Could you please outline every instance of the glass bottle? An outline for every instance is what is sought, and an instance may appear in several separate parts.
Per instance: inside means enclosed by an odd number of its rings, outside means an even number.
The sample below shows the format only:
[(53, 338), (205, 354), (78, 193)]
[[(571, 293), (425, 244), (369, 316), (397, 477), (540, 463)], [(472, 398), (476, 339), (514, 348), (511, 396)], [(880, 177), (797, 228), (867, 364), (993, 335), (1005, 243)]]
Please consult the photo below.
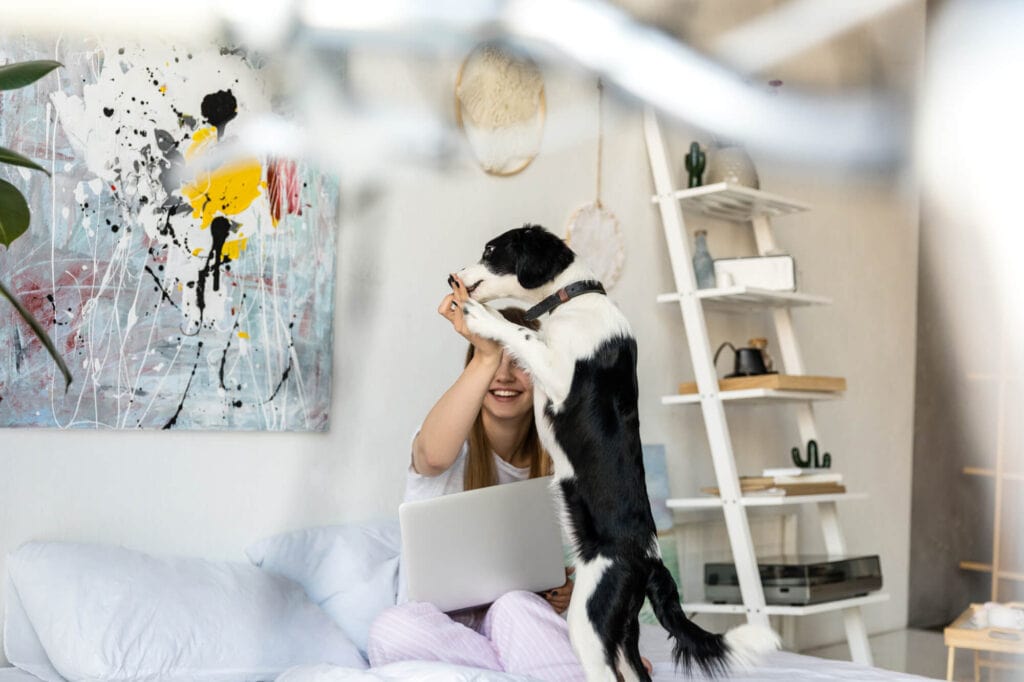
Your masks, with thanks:
[(698, 289), (706, 289), (715, 288), (716, 282), (715, 277), (713, 260), (708, 250), (706, 242), (706, 230), (698, 230), (695, 234), (695, 250), (693, 256), (693, 265), (696, 282)]

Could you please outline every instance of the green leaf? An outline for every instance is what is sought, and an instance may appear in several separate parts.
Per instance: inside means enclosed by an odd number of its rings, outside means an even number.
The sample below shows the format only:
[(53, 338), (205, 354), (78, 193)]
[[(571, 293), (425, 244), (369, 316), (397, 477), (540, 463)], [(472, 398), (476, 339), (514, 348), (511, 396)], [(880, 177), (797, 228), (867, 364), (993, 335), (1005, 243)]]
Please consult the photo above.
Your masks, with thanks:
[(12, 165), (20, 166), (42, 171), (50, 177), (50, 172), (30, 159), (12, 150), (0, 146), (0, 163), (4, 163)]
[(11, 292), (0, 281), (0, 292), (14, 307), (38, 339), (42, 342), (62, 373), (65, 383), (65, 394), (72, 383), (72, 377), (68, 368), (58, 353), (52, 341), (41, 325)]
[(55, 69), (62, 66), (60, 62), (49, 60), (36, 60), (0, 66), (0, 91), (17, 89), (28, 85), (38, 80)]
[(8, 247), (17, 238), (26, 231), (30, 220), (30, 212), (26, 200), (18, 189), (13, 185), (0, 179), (0, 243)]

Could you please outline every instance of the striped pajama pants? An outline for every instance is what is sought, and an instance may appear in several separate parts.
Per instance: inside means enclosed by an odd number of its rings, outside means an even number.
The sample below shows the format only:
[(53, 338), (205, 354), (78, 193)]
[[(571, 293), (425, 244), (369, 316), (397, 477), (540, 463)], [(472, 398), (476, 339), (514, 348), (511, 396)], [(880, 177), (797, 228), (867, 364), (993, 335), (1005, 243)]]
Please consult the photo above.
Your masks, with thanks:
[(489, 607), (478, 628), (472, 629), (455, 621), (432, 604), (421, 602), (408, 602), (388, 609), (379, 615), (370, 629), (367, 650), (370, 664), (374, 667), (404, 660), (436, 661), (524, 675), (551, 682), (583, 682), (585, 676), (569, 642), (567, 624), (542, 597), (524, 590), (504, 594)]

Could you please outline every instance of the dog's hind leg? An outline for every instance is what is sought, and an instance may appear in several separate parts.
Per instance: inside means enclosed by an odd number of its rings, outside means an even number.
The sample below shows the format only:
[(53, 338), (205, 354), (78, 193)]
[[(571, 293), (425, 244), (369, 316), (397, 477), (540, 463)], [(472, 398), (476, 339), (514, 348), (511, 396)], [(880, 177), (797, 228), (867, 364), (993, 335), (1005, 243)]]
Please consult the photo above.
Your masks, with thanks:
[(640, 654), (639, 647), (640, 627), (639, 622), (634, 615), (632, 620), (627, 626), (626, 638), (620, 653), (617, 668), (624, 682), (650, 682), (651, 679), (643, 665)]
[(589, 606), (596, 587), (611, 562), (605, 558), (599, 557), (591, 561), (579, 561), (576, 565), (574, 589), (567, 614), (570, 640), (586, 676), (588, 682), (616, 682), (618, 676), (609, 662), (607, 645), (598, 631), (589, 612)]

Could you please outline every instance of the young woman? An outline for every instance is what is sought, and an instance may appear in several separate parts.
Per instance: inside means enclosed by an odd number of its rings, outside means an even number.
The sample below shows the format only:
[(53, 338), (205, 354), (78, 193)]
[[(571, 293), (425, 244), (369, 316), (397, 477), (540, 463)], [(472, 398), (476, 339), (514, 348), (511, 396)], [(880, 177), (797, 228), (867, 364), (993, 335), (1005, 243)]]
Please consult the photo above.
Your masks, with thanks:
[[(540, 443), (534, 419), (532, 383), (529, 376), (506, 356), (498, 343), (472, 335), (466, 327), (459, 303), (469, 298), (463, 283), (454, 276), (451, 281), (453, 292), (444, 298), (438, 310), (470, 344), (464, 371), (431, 409), (413, 441), (405, 500), (421, 499), (551, 474), (551, 462)], [(429, 603), (408, 602), (384, 611), (375, 621), (369, 634), (368, 655), (372, 666), (403, 660), (431, 660), (527, 675), (541, 680), (580, 681), (586, 679), (568, 640), (567, 624), (561, 615), (568, 607), (573, 585), (568, 568), (566, 584), (540, 595), (522, 591), (510, 592), (486, 607), (446, 615)], [(538, 325), (526, 321), (522, 309), (507, 308), (501, 312), (510, 321), (536, 329)]]
[[(445, 297), (438, 310), (470, 344), (464, 371), (430, 410), (413, 442), (405, 499), (420, 499), (551, 474), (551, 464), (539, 441), (533, 415), (533, 388), (529, 376), (506, 357), (498, 343), (469, 334), (458, 303), (468, 297), (461, 281), (452, 279), (453, 293)], [(445, 615), (431, 604), (410, 601), (381, 613), (371, 628), (367, 652), (373, 666), (401, 660), (432, 660), (528, 675), (545, 680), (584, 680), (582, 671), (569, 643), (566, 624), (560, 614), (567, 609), (573, 586), (567, 574), (566, 584), (541, 595), (525, 592), (509, 592), (488, 607)], [(511, 308), (501, 312), (513, 322), (537, 328), (524, 320), (522, 310)]]

